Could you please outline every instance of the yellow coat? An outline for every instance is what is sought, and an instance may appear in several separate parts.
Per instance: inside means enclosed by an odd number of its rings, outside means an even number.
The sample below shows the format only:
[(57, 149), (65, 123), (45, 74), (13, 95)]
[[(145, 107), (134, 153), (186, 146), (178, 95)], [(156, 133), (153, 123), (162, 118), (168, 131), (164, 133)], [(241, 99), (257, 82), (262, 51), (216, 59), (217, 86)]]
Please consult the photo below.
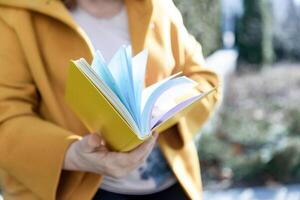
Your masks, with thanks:
[[(101, 181), (101, 176), (91, 173), (61, 170), (64, 158), (64, 154), (69, 145), (83, 135), (87, 133), (87, 129), (69, 109), (63, 100), (66, 77), (70, 59), (75, 59), (83, 57), (91, 62), (92, 50), (88, 39), (74, 22), (60, 0), (0, 0), (0, 183), (5, 200), (43, 199), (48, 200), (58, 199), (85, 200), (91, 199), (98, 188)], [(171, 0), (126, 0), (126, 5), (128, 12), (129, 26), (133, 49), (136, 53), (147, 47), (150, 54), (147, 72), (146, 85), (152, 84), (176, 72), (182, 71), (186, 75), (198, 81), (203, 91), (219, 85), (216, 74), (203, 67), (203, 59), (200, 45), (187, 32), (183, 25), (181, 16)], [(180, 121), (176, 126), (161, 134), (159, 141), (162, 150), (175, 175), (189, 196), (193, 199), (201, 199), (201, 183), (199, 162), (196, 149), (192, 139), (194, 134), (203, 124), (212, 112), (220, 95), (217, 93), (204, 100), (202, 105)]]

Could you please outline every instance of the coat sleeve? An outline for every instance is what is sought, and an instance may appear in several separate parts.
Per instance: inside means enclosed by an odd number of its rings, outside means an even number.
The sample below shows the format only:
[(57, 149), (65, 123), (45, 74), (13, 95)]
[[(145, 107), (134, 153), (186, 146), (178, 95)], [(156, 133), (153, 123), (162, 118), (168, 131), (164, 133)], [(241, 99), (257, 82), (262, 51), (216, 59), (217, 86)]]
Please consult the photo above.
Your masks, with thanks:
[(70, 144), (80, 137), (54, 124), (44, 120), (36, 113), (39, 105), (39, 98), (38, 91), (32, 78), (17, 37), (14, 31), (0, 19), (0, 31), (1, 35), (0, 40), (0, 168), (6, 172), (29, 190), (42, 199), (56, 199), (56, 193), (60, 178), (64, 157), (64, 153)]
[(199, 88), (200, 92), (204, 92), (216, 87), (217, 87), (217, 92), (203, 99), (201, 104), (198, 108), (191, 111), (184, 117), (179, 121), (178, 126), (180, 132), (183, 138), (188, 139), (192, 139), (193, 135), (199, 131), (199, 130), (208, 119), (215, 109), (217, 104), (221, 98), (220, 89), (219, 85), (220, 83), (219, 79), (215, 72), (211, 71), (208, 67), (205, 67), (204, 57), (203, 57), (201, 45), (197, 42), (193, 36), (189, 34), (184, 25), (181, 14), (172, 1), (170, 1), (169, 8), (172, 8), (169, 14), (171, 22), (171, 33), (172, 50), (175, 58), (176, 66), (174, 72), (182, 71), (184, 75), (196, 81), (200, 84)]

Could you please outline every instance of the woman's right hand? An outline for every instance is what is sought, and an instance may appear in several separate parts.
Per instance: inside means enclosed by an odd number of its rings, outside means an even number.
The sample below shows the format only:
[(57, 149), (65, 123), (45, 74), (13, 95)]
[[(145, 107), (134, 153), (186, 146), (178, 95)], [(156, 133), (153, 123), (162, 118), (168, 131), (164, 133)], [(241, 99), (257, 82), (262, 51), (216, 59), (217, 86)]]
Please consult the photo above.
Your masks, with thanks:
[(85, 171), (113, 177), (118, 178), (125, 177), (128, 173), (137, 168), (146, 160), (148, 156), (151, 152), (155, 144), (158, 134), (154, 133), (153, 137), (149, 139), (130, 152), (117, 152), (111, 151), (106, 147), (103, 139), (97, 134), (90, 134), (83, 137), (82, 139), (71, 144), (67, 151), (65, 156), (64, 165), (63, 169), (68, 170)]

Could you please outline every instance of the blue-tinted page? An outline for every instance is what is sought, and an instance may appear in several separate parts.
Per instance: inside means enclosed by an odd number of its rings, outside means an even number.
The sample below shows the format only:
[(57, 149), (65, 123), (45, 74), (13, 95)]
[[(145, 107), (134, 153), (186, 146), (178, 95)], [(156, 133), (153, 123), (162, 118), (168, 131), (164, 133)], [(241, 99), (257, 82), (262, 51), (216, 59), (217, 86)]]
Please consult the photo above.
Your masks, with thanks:
[(140, 110), (141, 113), (142, 111), (142, 107), (141, 103), (142, 99), (142, 92), (144, 88), (144, 84), (146, 69), (147, 64), (148, 52), (147, 50), (143, 50), (143, 51), (136, 55), (132, 60), (132, 68), (134, 85), (134, 89), (136, 102), (137, 106)]
[(194, 82), (186, 77), (182, 76), (182, 77), (175, 78), (164, 82), (156, 88), (155, 89), (151, 94), (146, 101), (143, 111), (142, 116), (142, 120), (143, 128), (142, 137), (143, 137), (150, 132), (151, 128), (151, 117), (153, 108), (156, 102), (162, 93), (163, 93), (167, 90), (173, 87), (176, 87), (177, 85), (194, 83)]
[(120, 89), (110, 71), (107, 66), (106, 62), (105, 62), (104, 58), (100, 52), (101, 51), (97, 51), (95, 55), (91, 66), (92, 68), (97, 74), (106, 84), (119, 98), (128, 110), (131, 113), (129, 109), (128, 108), (128, 104)]
[(120, 98), (120, 90), (117, 85), (113, 77), (110, 72), (107, 68), (107, 65), (104, 59), (104, 58), (100, 52), (101, 51), (96, 51), (96, 53), (94, 56), (93, 61), (91, 67), (96, 73), (116, 95)]
[(132, 51), (131, 46), (127, 46), (126, 49), (127, 64), (127, 68), (129, 79), (130, 89), (128, 92), (129, 97), (130, 101), (130, 106), (132, 109), (136, 117), (136, 121), (139, 127), (141, 128), (141, 114), (140, 107), (138, 104), (138, 100), (136, 95), (135, 95), (137, 91), (136, 90), (135, 81), (136, 77), (134, 77), (135, 72), (134, 71), (133, 66), (133, 62), (134, 58), (132, 58)]
[(116, 83), (120, 89), (121, 94), (124, 99), (122, 99), (122, 103), (124, 100), (124, 104), (130, 112), (138, 125), (139, 123), (139, 117), (134, 108), (133, 104), (135, 103), (132, 80), (129, 78), (133, 75), (128, 74), (130, 73), (128, 69), (128, 68), (132, 66), (126, 66), (131, 63), (130, 59), (132, 58), (127, 56), (126, 47), (122, 46), (113, 57), (108, 66), (108, 68), (113, 76)]
[(139, 127), (143, 128), (142, 127), (142, 121), (141, 117), (142, 111), (142, 104), (141, 106), (142, 98), (142, 92), (144, 88), (144, 84), (146, 69), (148, 55), (148, 51), (146, 49), (135, 56), (132, 60), (132, 77), (133, 81), (134, 93), (136, 109), (137, 109), (136, 112), (138, 113), (139, 119)]

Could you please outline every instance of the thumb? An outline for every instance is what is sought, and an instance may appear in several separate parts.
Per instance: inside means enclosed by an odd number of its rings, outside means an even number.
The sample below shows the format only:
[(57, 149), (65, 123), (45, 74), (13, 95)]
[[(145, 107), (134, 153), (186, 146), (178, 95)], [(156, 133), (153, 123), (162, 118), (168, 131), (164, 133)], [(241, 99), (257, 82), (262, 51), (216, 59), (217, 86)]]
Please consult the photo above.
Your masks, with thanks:
[(81, 142), (80, 140), (82, 151), (83, 151), (87, 153), (91, 153), (95, 151), (97, 148), (101, 146), (101, 140), (100, 136), (99, 136), (96, 134), (90, 134), (82, 138)]

